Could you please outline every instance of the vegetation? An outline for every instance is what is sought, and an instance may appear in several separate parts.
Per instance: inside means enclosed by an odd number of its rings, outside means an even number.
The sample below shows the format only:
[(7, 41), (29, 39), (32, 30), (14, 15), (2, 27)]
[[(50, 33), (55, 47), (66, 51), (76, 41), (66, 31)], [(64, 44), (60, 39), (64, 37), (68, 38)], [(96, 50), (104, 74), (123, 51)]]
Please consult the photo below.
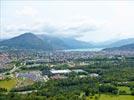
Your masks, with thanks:
[(87, 100), (133, 100), (134, 98), (133, 96), (129, 95), (109, 95), (101, 94), (100, 96), (96, 95), (98, 96), (91, 96), (93, 97), (90, 96), (85, 99)]
[[(122, 57), (116, 56), (118, 57), (110, 58), (104, 58), (100, 57), (87, 59), (79, 59), (74, 61), (74, 64), (78, 66), (70, 67), (68, 63), (60, 63), (62, 64), (53, 63), (54, 67), (52, 68), (57, 69), (79, 69), (79, 68), (84, 70), (89, 74), (79, 73), (72, 73), (65, 75), (68, 78), (55, 80), (50, 80), (46, 82), (37, 82), (16, 88), (15, 85), (16, 80), (12, 82), (11, 80), (5, 81), (0, 81), (0, 86), (4, 86), (5, 87), (1, 87), (1, 94), (0, 99), (5, 100), (16, 100), (16, 98), (20, 98), (20, 100), (117, 100), (133, 100), (134, 98), (134, 69), (134, 58), (132, 57)], [(44, 71), (50, 70), (50, 68), (47, 64), (43, 64), (41, 65), (33, 68), (31, 69)], [(25, 68), (27, 67), (23, 66), (20, 71), (31, 70), (30, 68)], [(98, 77), (91, 77), (90, 75), (91, 73), (95, 73), (99, 75)], [(81, 62), (85, 63), (89, 63), (86, 65), (80, 65)], [(9, 92), (10, 89), (10, 92), (6, 94), (3, 93), (6, 92), (6, 88)], [(87, 77), (78, 77), (81, 75), (85, 75)], [(10, 81), (11, 84), (13, 85), (9, 84), (12, 86), (8, 86)], [(32, 91), (32, 94), (27, 92)], [(27, 94), (23, 94), (23, 92), (25, 93)]]
[(0, 88), (3, 88), (8, 90), (8, 91), (12, 89), (12, 88), (16, 86), (17, 82), (17, 80), (15, 79), (8, 79), (0, 81)]

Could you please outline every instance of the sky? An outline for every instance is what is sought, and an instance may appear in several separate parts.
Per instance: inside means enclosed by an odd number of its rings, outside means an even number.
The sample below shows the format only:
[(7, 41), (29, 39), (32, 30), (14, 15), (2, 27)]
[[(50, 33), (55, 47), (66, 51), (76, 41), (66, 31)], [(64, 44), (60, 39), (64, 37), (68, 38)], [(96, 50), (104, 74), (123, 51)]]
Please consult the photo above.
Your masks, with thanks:
[(110, 1), (100, 0), (101, 1), (97, 0), (96, 1), (90, 0), (89, 1), (85, 0), (84, 1), (76, 0), (71, 1), (57, 0), (58, 1), (52, 0), (47, 1), (39, 0), (6, 0), (1, 0), (0, 7), (1, 7), (0, 12), (0, 37), (1, 39), (10, 38), (16, 36), (17, 36), (26, 32), (32, 32), (35, 34), (46, 34), (54, 36), (66, 37), (70, 37), (75, 38), (79, 40), (90, 42), (101, 42), (111, 40), (115, 40), (127, 38), (134, 38), (134, 1), (116, 1), (108, 0)]

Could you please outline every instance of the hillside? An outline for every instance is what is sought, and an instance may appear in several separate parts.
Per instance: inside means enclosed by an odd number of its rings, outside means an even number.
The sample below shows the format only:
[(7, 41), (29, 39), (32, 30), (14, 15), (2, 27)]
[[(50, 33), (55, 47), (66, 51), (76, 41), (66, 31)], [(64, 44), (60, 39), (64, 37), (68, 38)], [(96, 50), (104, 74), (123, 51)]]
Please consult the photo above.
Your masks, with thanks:
[(87, 48), (91, 48), (92, 46), (91, 44), (84, 42), (76, 40), (77, 39), (69, 38), (57, 37), (46, 35), (35, 35), (32, 33), (25, 33), (21, 35), (13, 38), (1, 41), (0, 42), (0, 48), (4, 48), (8, 49), (6, 48), (13, 49), (27, 49), (25, 50), (29, 49), (44, 50), (56, 50), (71, 49)]
[(134, 51), (134, 43), (130, 44), (129, 44), (118, 47), (109, 48), (103, 49), (106, 51), (113, 51), (117, 50), (124, 51)]
[(37, 35), (41, 40), (51, 45), (53, 49), (59, 50), (62, 49), (68, 49), (68, 47), (64, 42), (63, 40), (57, 37), (46, 35)]
[(106, 41), (98, 43), (93, 43), (94, 45), (94, 47), (100, 48), (98, 47), (104, 48), (108, 48), (119, 47), (125, 45), (134, 43), (134, 38), (130, 38), (126, 39), (114, 40), (112, 40)]
[(50, 45), (43, 41), (35, 35), (31, 33), (25, 33), (21, 35), (10, 39), (6, 40), (0, 42), (0, 47), (3, 47), (15, 49), (38, 49), (47, 50), (51, 49)]
[(134, 43), (134, 38), (129, 38), (127, 39), (122, 39), (112, 43), (109, 45), (107, 46), (110, 47), (119, 47), (125, 45), (131, 44)]
[(85, 42), (77, 40), (73, 38), (65, 37), (60, 37), (45, 35), (38, 35), (39, 38), (43, 40), (43, 41), (48, 43), (52, 45), (51, 46), (55, 49), (74, 49), (87, 48), (91, 48), (94, 46), (92, 44)]

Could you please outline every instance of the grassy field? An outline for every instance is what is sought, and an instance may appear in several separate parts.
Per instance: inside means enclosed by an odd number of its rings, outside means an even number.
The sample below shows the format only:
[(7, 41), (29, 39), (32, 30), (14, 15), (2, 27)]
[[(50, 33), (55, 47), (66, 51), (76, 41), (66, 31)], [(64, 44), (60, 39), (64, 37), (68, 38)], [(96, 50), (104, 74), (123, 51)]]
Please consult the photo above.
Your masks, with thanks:
[(6, 80), (0, 81), (0, 88), (5, 88), (9, 91), (11, 89), (16, 86), (17, 80), (16, 79), (12, 79), (10, 80)]
[(130, 100), (134, 100), (134, 96), (130, 95), (118, 95), (120, 96), (108, 95), (103, 94), (97, 99), (98, 98), (95, 99), (95, 97), (88, 97), (87, 100)]
[(130, 88), (128, 87), (122, 86), (117, 88), (122, 91), (126, 91), (127, 94), (131, 94)]
[(31, 85), (35, 82), (34, 81), (24, 78), (25, 79), (21, 78), (17, 78), (18, 82), (16, 86), (19, 87), (28, 86), (26, 85)]

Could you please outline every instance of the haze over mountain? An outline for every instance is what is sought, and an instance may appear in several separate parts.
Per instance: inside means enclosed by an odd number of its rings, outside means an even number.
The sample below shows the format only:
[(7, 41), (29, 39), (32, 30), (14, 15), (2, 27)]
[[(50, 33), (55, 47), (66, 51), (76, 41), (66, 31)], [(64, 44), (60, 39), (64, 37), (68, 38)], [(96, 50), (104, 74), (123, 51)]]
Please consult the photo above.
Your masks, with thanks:
[(68, 47), (60, 38), (52, 37), (54, 36), (44, 35), (37, 35), (41, 40), (50, 44), (53, 48), (54, 49), (67, 49)]
[(134, 43), (134, 38), (129, 38), (127, 39), (123, 39), (112, 43), (107, 47), (119, 47), (125, 45)]
[(134, 38), (127, 38), (127, 39), (113, 40), (107, 41), (100, 43), (93, 44), (95, 45), (93, 46), (99, 47), (106, 48), (119, 47), (125, 45), (134, 43)]
[(59, 37), (47, 35), (39, 35), (37, 36), (43, 40), (43, 41), (51, 44), (53, 48), (59, 49), (57, 48), (66, 49), (71, 49), (86, 48), (91, 48), (94, 46), (92, 44), (85, 42), (77, 40), (73, 38), (67, 37)]
[(134, 51), (134, 43), (130, 44), (129, 44), (118, 47), (109, 48), (103, 49), (106, 51), (114, 51), (118, 50), (123, 51)]
[(0, 46), (3, 47), (9, 48), (22, 49), (36, 49), (41, 50), (39, 49), (44, 50), (55, 50), (70, 49), (86, 48), (90, 48), (91, 46), (91, 44), (84, 42), (80, 41), (70, 38), (61, 38), (45, 35), (39, 35), (37, 36), (32, 33), (25, 33), (21, 35), (10, 39), (5, 40), (0, 42)]
[(31, 33), (26, 33), (24, 34), (23, 34), (19, 36), (6, 40), (0, 42), (0, 46), (3, 47), (9, 48), (20, 49), (36, 49), (40, 50), (40, 49), (44, 50), (48, 50), (52, 48), (51, 46), (50, 48), (50, 45), (43, 41), (35, 35)]
[[(35, 34), (28, 32), (30, 33), (25, 33), (16, 37), (9, 39), (1, 41), (0, 42), (0, 47), (3, 48), (3, 47), (6, 48), (23, 49), (28, 49), (45, 50), (56, 50), (73, 49), (78, 49), (95, 48), (101, 48), (99, 47), (108, 48), (119, 47), (125, 45), (134, 43), (134, 38), (125, 39), (110, 43), (106, 45), (104, 44), (106, 43), (104, 43), (100, 45), (100, 44), (98, 45), (85, 42), (77, 40), (73, 38), (66, 37), (62, 37), (52, 36), (44, 34), (40, 35), (33, 35)], [(124, 46), (123, 48), (125, 48)]]

